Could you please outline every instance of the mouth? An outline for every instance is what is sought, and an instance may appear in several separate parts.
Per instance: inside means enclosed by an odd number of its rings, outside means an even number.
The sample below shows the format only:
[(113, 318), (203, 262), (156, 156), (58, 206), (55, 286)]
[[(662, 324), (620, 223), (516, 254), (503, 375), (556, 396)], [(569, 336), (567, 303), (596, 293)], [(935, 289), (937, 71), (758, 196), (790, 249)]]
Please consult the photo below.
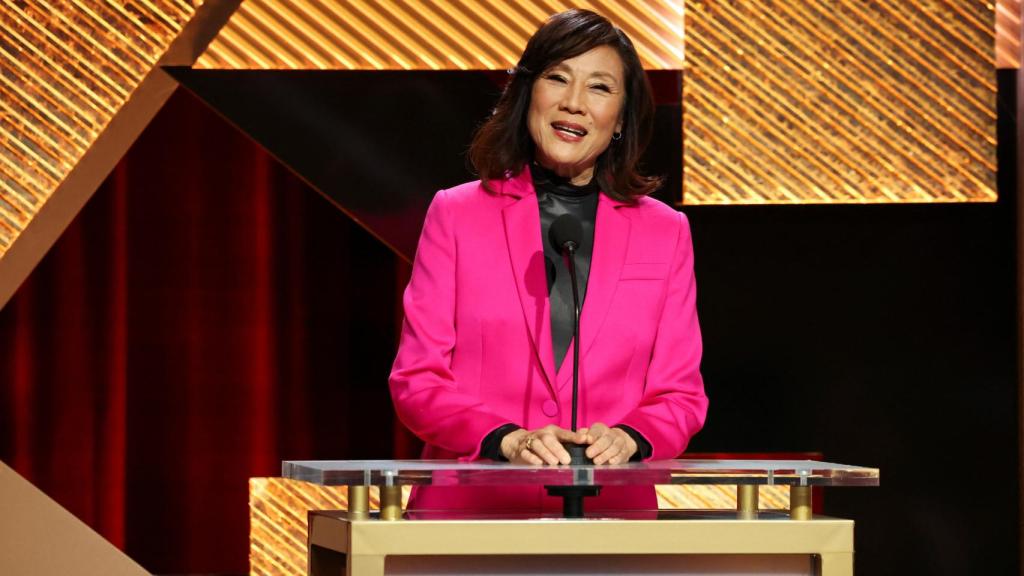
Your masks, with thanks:
[(553, 122), (551, 125), (553, 129), (564, 134), (577, 138), (582, 138), (587, 135), (588, 131), (580, 125), (567, 122)]

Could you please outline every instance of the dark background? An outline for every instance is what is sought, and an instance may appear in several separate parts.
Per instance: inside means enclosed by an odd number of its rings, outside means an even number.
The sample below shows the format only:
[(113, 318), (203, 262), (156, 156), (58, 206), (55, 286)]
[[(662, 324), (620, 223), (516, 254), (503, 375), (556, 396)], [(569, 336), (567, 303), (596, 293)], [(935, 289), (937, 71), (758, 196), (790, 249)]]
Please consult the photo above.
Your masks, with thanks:
[[(415, 456), (417, 445), (393, 419), (386, 383), (401, 313), (396, 307), (409, 265), (391, 249), (408, 250), (433, 190), (470, 179), (462, 158), (473, 128), (492, 106), (502, 78), (492, 73), (204, 73), (176, 70), (183, 85), (0, 315), (0, 457), (154, 572), (244, 572), (247, 567), (246, 478), (278, 474), (281, 459)], [(994, 204), (686, 207), (693, 229), (705, 354), (702, 366), (711, 403), (707, 424), (689, 449), (702, 452), (820, 451), (827, 460), (882, 468), (882, 487), (828, 490), (825, 512), (857, 520), (857, 574), (1014, 574), (1018, 572), (1018, 446), (1015, 217), (1016, 147), (1002, 145), (1000, 200)], [(660, 122), (647, 167), (670, 177), (660, 198), (680, 197), (681, 145), (678, 76), (656, 74)], [(1015, 119), (1001, 111), (1001, 142), (1016, 142)], [(1014, 73), (1002, 73), (999, 97), (1013, 105)], [(342, 211), (375, 230), (370, 234)]]

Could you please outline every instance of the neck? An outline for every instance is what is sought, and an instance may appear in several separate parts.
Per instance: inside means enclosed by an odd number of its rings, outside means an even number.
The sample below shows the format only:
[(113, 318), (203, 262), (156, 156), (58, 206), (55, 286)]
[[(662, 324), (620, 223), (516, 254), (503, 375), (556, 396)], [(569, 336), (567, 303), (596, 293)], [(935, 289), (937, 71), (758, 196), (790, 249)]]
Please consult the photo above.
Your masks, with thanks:
[(575, 197), (585, 197), (599, 191), (599, 187), (595, 181), (582, 185), (578, 185), (550, 170), (536, 163), (531, 163), (529, 167), (535, 190), (539, 196), (554, 194), (562, 198)]
[(550, 172), (567, 181), (575, 186), (582, 186), (588, 184), (593, 180), (594, 172), (594, 167), (590, 166), (582, 169), (575, 165), (567, 164), (560, 164), (548, 162), (538, 158), (535, 163)]

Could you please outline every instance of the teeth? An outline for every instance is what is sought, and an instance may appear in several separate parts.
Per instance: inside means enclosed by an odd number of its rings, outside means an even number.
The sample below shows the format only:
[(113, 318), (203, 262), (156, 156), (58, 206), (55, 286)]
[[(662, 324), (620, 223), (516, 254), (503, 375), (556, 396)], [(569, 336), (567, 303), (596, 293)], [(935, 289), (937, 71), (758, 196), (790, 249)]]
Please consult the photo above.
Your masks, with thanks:
[(581, 137), (585, 135), (586, 131), (572, 129), (568, 127), (560, 125), (557, 125), (553, 127), (558, 130), (564, 131)]

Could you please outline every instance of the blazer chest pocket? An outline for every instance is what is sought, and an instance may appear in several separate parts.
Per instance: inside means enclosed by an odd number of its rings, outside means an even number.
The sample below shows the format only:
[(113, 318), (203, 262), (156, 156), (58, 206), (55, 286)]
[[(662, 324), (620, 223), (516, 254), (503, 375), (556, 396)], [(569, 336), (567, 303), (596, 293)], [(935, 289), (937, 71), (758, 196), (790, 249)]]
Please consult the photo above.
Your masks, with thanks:
[(635, 263), (631, 264), (624, 264), (620, 276), (620, 280), (662, 280), (667, 276), (669, 267), (668, 263)]

